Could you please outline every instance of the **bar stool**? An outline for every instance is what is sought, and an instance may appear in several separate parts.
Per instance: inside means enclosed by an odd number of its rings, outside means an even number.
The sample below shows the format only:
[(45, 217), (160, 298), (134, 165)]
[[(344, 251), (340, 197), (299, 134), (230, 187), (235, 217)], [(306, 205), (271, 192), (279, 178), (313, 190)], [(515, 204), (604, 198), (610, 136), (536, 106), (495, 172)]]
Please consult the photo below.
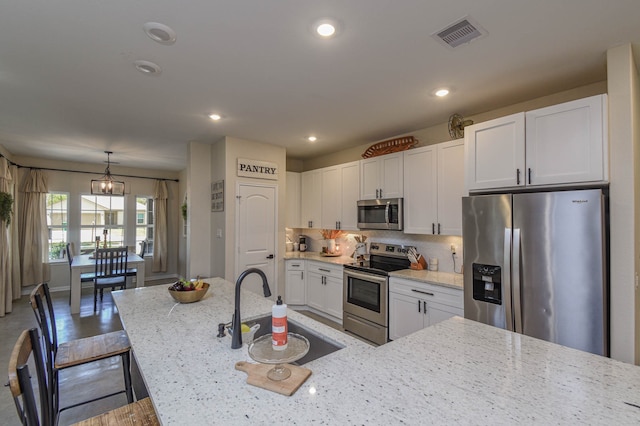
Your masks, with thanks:
[[(128, 402), (133, 403), (133, 395), (130, 370), (130, 356), (131, 346), (126, 332), (122, 330), (70, 341), (58, 344), (55, 315), (47, 282), (39, 285), (31, 292), (30, 299), (45, 345), (45, 363), (50, 391), (52, 395), (50, 413), (56, 417), (61, 411), (115, 395), (121, 393), (126, 393)], [(110, 394), (62, 408), (59, 407), (59, 371), (72, 367), (110, 358), (116, 356), (121, 356), (124, 376), (124, 389)]]

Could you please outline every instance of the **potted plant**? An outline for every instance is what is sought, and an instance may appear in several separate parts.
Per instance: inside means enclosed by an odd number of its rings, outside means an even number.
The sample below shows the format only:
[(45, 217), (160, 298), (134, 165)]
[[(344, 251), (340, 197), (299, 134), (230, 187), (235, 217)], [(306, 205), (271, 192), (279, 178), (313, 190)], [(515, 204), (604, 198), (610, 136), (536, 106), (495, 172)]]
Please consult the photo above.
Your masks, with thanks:
[(10, 223), (12, 214), (13, 198), (11, 194), (4, 192), (0, 192), (0, 221), (4, 221), (7, 227)]
[(181, 206), (181, 207), (182, 216), (185, 222), (187, 219), (187, 204), (186, 199), (185, 201)]

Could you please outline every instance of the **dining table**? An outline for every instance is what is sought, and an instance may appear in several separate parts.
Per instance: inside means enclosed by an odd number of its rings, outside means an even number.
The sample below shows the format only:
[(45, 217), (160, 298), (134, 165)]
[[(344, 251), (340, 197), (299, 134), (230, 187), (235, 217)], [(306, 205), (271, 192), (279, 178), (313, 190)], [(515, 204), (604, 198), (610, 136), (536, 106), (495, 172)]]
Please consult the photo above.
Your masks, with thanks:
[[(73, 257), (71, 265), (71, 297), (70, 308), (71, 314), (76, 314), (80, 313), (81, 288), (81, 273), (95, 272), (95, 260), (93, 254), (81, 254)], [(129, 252), (127, 258), (127, 269), (136, 269), (136, 274), (135, 287), (144, 287), (145, 267), (145, 263), (143, 258), (136, 254)]]

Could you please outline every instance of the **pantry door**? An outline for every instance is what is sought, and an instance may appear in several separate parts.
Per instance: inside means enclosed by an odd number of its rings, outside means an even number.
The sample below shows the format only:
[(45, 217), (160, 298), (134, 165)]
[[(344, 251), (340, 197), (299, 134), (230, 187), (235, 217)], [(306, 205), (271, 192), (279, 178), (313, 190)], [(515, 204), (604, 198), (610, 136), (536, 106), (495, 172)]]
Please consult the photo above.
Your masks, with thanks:
[[(249, 268), (257, 268), (263, 271), (267, 278), (272, 294), (275, 295), (277, 289), (276, 264), (277, 255), (276, 248), (277, 189), (275, 185), (259, 185), (239, 182), (237, 192), (237, 207), (236, 211), (237, 237), (236, 245), (237, 249), (235, 279), (245, 270)], [(242, 288), (250, 290), (263, 295), (262, 280), (258, 274), (249, 274), (242, 284)]]

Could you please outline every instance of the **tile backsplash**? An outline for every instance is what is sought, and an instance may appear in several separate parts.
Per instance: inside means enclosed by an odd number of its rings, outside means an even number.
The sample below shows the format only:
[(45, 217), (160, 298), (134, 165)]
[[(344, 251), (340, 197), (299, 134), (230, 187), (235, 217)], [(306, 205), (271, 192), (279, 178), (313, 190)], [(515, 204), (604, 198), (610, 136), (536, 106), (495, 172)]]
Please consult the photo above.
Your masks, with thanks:
[[(344, 255), (352, 255), (356, 243), (354, 237), (358, 235), (365, 235), (368, 242), (377, 242), (391, 244), (399, 244), (415, 246), (418, 252), (424, 256), (428, 262), (430, 257), (438, 259), (439, 272), (461, 273), (463, 258), (462, 238), (458, 236), (442, 236), (411, 234), (406, 234), (400, 231), (347, 231), (348, 236), (335, 240)], [(318, 229), (286, 228), (287, 241), (298, 241), (298, 236), (303, 235), (307, 237), (308, 251), (320, 252), (325, 243)], [(456, 246), (455, 263), (455, 270), (451, 249), (452, 244)]]

